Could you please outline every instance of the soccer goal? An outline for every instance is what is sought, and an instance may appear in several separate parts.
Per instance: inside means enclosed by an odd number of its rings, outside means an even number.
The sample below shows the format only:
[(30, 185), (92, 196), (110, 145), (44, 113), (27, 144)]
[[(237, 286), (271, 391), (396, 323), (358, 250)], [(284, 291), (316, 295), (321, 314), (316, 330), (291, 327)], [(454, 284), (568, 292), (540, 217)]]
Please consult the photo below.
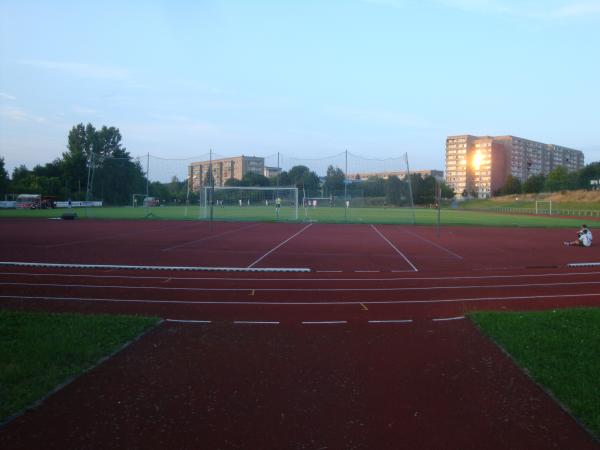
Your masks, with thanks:
[(545, 214), (552, 215), (552, 200), (538, 201), (536, 199), (535, 206), (535, 213), (538, 214)]
[(250, 187), (217, 186), (213, 187), (203, 187), (201, 198), (205, 219), (224, 220), (267, 220), (271, 219), (280, 220), (298, 220), (298, 187)]

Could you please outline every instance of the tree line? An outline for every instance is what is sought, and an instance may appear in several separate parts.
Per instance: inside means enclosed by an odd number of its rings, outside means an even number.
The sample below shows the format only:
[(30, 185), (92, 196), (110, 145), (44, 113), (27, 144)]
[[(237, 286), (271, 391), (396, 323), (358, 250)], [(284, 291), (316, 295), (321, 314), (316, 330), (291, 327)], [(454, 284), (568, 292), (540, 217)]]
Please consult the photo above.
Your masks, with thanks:
[(570, 172), (563, 166), (558, 166), (554, 169), (546, 176), (542, 174), (529, 177), (524, 183), (510, 174), (502, 187), (494, 195), (506, 195), (528, 193), (555, 192), (569, 190), (590, 189), (590, 181), (600, 179), (600, 162), (594, 162), (577, 171)]

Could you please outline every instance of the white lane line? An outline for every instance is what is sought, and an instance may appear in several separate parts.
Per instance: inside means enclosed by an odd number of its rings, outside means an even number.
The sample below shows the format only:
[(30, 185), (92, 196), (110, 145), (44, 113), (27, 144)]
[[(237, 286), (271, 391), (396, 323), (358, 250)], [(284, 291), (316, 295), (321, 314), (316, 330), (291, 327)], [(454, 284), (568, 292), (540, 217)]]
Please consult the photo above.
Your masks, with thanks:
[(246, 230), (253, 227), (255, 227), (259, 224), (254, 224), (239, 228), (232, 230), (227, 231), (219, 234), (206, 236), (195, 240), (186, 242), (169, 247), (161, 249), (161, 251), (168, 251), (176, 249), (184, 246), (191, 245), (208, 240), (215, 238), (220, 237), (234, 233), (239, 231)]
[[(337, 282), (341, 281), (350, 282), (358, 282), (362, 283), (369, 282), (394, 281), (434, 281), (457, 280), (477, 280), (500, 279), (508, 278), (512, 279), (558, 277), (587, 276), (596, 276), (600, 275), (600, 271), (595, 271), (591, 272), (574, 272), (531, 274), (497, 275), (471, 276), (415, 277), (359, 278), (313, 278), (309, 277), (297, 278), (265, 278), (231, 277), (227, 276), (219, 277), (185, 277), (161, 276), (127, 275), (105, 274), (107, 275), (87, 274), (49, 273), (19, 272), (0, 272), (0, 276), (19, 276), (42, 277), (85, 278), (129, 279), (162, 280), (168, 279), (175, 280), (206, 281), (259, 281), (263, 282), (280, 281), (294, 281), (305, 282), (310, 281)], [(414, 273), (414, 270), (397, 270), (391, 272), (403, 272)], [(258, 272), (261, 269), (253, 269)], [(340, 273), (343, 271), (331, 271)], [(0, 267), (4, 264), (0, 263)]]
[(175, 319), (166, 319), (166, 322), (182, 323), (186, 323), (205, 324), (209, 324), (213, 322), (209, 320), (193, 320)]
[(318, 270), (314, 272), (321, 273), (342, 273), (342, 271), (340, 270)]
[(380, 271), (378, 270), (356, 270), (353, 272), (360, 273), (380, 273)]
[(298, 288), (271, 288), (241, 287), (237, 288), (219, 287), (185, 287), (145, 285), (141, 286), (129, 285), (108, 285), (45, 283), (0, 282), (0, 286), (50, 287), (55, 288), (108, 289), (139, 290), (204, 292), (287, 292), (397, 292), (424, 291), (455, 290), (490, 289), (535, 288), (548, 288), (568, 286), (593, 286), (600, 285), (600, 281), (573, 281), (572, 282), (538, 283), (506, 284), (474, 285), (426, 286), (401, 287), (343, 288), (326, 288), (320, 287)]
[(373, 225), (371, 223), (371, 228), (378, 233), (380, 237), (386, 241), (403, 259), (412, 267), (415, 272), (418, 272), (418, 270), (412, 262), (388, 239)]
[(464, 316), (455, 316), (457, 317), (439, 318), (434, 318), (431, 320), (435, 322), (442, 321), (449, 321), (460, 320), (464, 319)]
[(281, 323), (278, 321), (249, 321), (241, 320), (237, 320), (232, 323), (237, 324), (252, 324), (271, 325), (278, 325)]
[(377, 324), (397, 323), (411, 323), (414, 321), (411, 319), (403, 319), (399, 320), (369, 320), (368, 323)]
[(348, 322), (344, 320), (342, 321), (302, 321), (301, 323), (304, 325), (318, 325), (337, 324), (347, 324)]
[(0, 299), (13, 300), (38, 300), (61, 301), (104, 302), (114, 303), (167, 304), (212, 305), (230, 305), (237, 306), (241, 305), (266, 306), (321, 306), (344, 305), (365, 305), (440, 304), (499, 301), (506, 302), (529, 300), (568, 299), (600, 297), (600, 292), (596, 293), (520, 296), (493, 297), (459, 298), (450, 299), (398, 300), (363, 301), (306, 301), (302, 302), (268, 301), (231, 301), (227, 300), (219, 301), (173, 300), (128, 299), (72, 297), (58, 296), (32, 296), (10, 295), (0, 295)]
[(417, 234), (402, 228), (402, 231), (412, 236), (416, 237), (429, 244), (439, 249), (444, 251), (458, 259), (463, 259), (463, 257), (452, 251), (436, 243)]
[(308, 228), (313, 225), (313, 223), (309, 223), (309, 224), (293, 235), (273, 248), (248, 266), (246, 267), (251, 268), (263, 259), (276, 250), (300, 234)]

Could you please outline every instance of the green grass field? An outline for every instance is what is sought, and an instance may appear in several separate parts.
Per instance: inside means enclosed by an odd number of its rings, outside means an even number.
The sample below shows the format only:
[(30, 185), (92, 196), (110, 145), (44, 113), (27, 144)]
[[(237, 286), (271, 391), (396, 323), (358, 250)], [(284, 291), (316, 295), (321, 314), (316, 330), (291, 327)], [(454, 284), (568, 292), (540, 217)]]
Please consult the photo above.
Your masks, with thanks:
[[(505, 214), (457, 209), (441, 209), (441, 225), (450, 225), (544, 227), (561, 227), (576, 228), (584, 221), (598, 220), (598, 218), (569, 218), (550, 216), (540, 216), (517, 214)], [(308, 220), (326, 223), (363, 223), (386, 224), (412, 224), (414, 215), (410, 209), (402, 208), (340, 208), (316, 207), (318, 208), (299, 209), (299, 222)], [(182, 206), (166, 206), (152, 208), (110, 207), (79, 209), (69, 210), (77, 213), (80, 219), (139, 219), (153, 220), (157, 219), (172, 220), (204, 220), (204, 210), (196, 206), (186, 208)], [(215, 207), (213, 211), (213, 220), (238, 221), (276, 221), (274, 208), (262, 206), (238, 207), (230, 206), (228, 207)], [(43, 210), (13, 210), (0, 210), (0, 217), (17, 217), (42, 218), (59, 217), (67, 209)], [(436, 225), (436, 211), (432, 209), (417, 208), (414, 213), (416, 225)], [(281, 221), (294, 221), (295, 213), (293, 209), (283, 207), (281, 213)]]
[(109, 316), (34, 313), (0, 310), (0, 422), (17, 413), (41, 398), (60, 384), (90, 368), (101, 358), (112, 353), (123, 345), (157, 323), (158, 319), (145, 317)]
[(508, 352), (521, 367), (525, 368), (535, 380), (547, 389), (579, 419), (593, 433), (600, 438), (600, 308), (545, 311), (541, 312), (513, 312), (509, 313), (481, 312), (470, 314), (471, 319), (493, 340)]

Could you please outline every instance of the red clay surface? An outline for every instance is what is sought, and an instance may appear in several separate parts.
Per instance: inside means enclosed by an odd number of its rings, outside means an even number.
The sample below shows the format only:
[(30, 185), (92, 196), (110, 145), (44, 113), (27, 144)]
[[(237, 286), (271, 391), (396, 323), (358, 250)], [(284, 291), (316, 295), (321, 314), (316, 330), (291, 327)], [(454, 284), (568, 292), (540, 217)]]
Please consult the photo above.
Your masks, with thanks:
[(600, 305), (600, 268), (568, 269), (572, 262), (600, 262), (600, 246), (586, 249), (562, 246), (562, 241), (573, 238), (570, 230), (453, 227), (442, 229), (439, 239), (430, 227), (347, 225), (168, 222), (3, 220), (0, 224), (0, 261), (178, 266), (311, 268), (311, 273), (257, 273), (63, 269), (0, 267), (0, 306), (31, 310), (146, 314), (173, 320), (198, 320), (207, 324), (169, 322), (49, 399), (40, 408), (17, 419), (0, 432), (0, 448), (12, 448), (102, 448), (598, 448), (597, 443), (461, 316), (477, 309), (518, 310)]

